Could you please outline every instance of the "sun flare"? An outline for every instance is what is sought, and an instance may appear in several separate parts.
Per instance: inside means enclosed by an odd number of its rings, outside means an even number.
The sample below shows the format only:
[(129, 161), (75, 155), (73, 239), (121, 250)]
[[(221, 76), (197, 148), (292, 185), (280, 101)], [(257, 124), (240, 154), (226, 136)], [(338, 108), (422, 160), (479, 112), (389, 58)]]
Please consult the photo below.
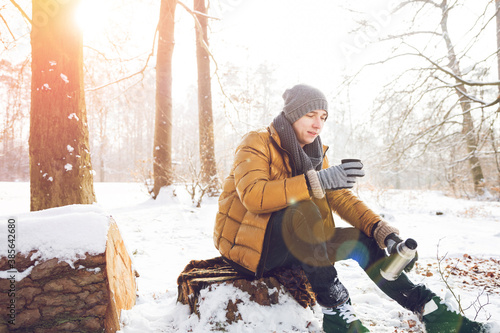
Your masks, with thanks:
[(95, 35), (101, 33), (105, 26), (108, 20), (110, 12), (109, 4), (107, 4), (107, 1), (93, 0), (82, 0), (79, 5), (76, 12), (76, 21), (78, 25), (83, 31), (84, 35)]

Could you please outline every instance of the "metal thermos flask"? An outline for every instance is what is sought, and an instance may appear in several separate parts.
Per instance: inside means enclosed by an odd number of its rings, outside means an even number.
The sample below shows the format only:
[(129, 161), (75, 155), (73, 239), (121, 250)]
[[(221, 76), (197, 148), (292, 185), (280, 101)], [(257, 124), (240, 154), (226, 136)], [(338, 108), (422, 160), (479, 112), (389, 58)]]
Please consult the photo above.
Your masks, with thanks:
[(383, 278), (387, 280), (392, 281), (396, 280), (400, 275), (404, 269), (410, 262), (414, 258), (416, 253), (417, 243), (414, 239), (409, 238), (404, 241), (397, 242), (393, 239), (389, 239), (387, 242), (387, 248), (390, 255), (386, 260), (381, 269), (380, 272)]

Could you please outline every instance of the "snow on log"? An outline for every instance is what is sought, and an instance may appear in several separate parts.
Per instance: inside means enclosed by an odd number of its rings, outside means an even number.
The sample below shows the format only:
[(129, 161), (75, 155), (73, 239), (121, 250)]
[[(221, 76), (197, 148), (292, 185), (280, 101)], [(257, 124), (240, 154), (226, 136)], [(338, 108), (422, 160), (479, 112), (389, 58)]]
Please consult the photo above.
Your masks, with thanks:
[[(268, 306), (279, 303), (279, 292), (288, 292), (304, 308), (313, 306), (316, 302), (315, 296), (309, 283), (303, 271), (299, 268), (292, 269), (288, 268), (281, 268), (264, 277), (258, 279), (236, 272), (221, 256), (212, 259), (202, 260), (192, 260), (178, 277), (178, 302), (188, 305), (191, 313), (195, 313), (200, 317), (199, 302), (202, 297), (211, 297), (211, 291), (221, 285), (231, 285), (249, 295), (249, 300), (263, 306)], [(225, 309), (226, 313), (226, 322), (231, 323), (242, 319), (237, 306), (243, 301), (237, 298), (229, 301)]]
[(84, 331), (89, 332), (115, 332), (120, 329), (120, 311), (132, 308), (136, 300), (136, 282), (131, 260), (116, 224), (114, 220), (92, 205), (75, 205), (51, 209), (27, 214), (8, 220), (9, 225), (4, 225), (6, 221), (0, 221), (0, 238), (7, 239), (6, 233), (16, 235), (10, 243), (16, 251), (14, 258), (6, 245), (0, 247), (0, 332), (32, 332), (36, 333)]

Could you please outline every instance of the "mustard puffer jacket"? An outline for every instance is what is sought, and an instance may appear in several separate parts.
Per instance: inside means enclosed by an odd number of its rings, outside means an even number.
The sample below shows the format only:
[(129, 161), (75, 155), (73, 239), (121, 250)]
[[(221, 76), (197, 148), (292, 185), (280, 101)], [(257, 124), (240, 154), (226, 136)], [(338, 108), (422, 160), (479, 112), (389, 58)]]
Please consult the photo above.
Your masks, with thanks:
[[(214, 229), (214, 244), (224, 258), (228, 259), (238, 270), (260, 277), (262, 276), (268, 245), (266, 234), (269, 219), (272, 213), (287, 207), (298, 201), (314, 200), (321, 212), (326, 226), (333, 229), (334, 225), (332, 210), (344, 220), (371, 237), (373, 226), (382, 219), (372, 211), (349, 190), (328, 191), (326, 197), (320, 200), (311, 198), (304, 174), (292, 177), (292, 170), (290, 164), (290, 155), (281, 146), (281, 141), (272, 124), (268, 128), (250, 132), (244, 136), (236, 151), (232, 170), (224, 182)], [(329, 167), (325, 153), (322, 168)], [(326, 153), (326, 145), (323, 152)]]

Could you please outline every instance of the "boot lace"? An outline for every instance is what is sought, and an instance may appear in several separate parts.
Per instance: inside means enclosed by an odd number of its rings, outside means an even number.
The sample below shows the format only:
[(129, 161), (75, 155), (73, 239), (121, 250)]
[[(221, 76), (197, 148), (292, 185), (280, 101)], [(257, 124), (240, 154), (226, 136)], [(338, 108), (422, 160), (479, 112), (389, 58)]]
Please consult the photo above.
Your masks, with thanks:
[(350, 323), (356, 320), (357, 320), (357, 318), (354, 312), (354, 309), (350, 304), (346, 303), (337, 309), (341, 312), (340, 313), (341, 317), (348, 323)]
[(339, 314), (342, 319), (347, 323), (349, 324), (352, 322), (357, 320), (357, 318), (355, 314), (354, 309), (350, 304), (346, 303), (344, 303), (344, 304), (337, 308), (324, 308), (323, 307), (322, 312), (327, 315), (335, 315)]

